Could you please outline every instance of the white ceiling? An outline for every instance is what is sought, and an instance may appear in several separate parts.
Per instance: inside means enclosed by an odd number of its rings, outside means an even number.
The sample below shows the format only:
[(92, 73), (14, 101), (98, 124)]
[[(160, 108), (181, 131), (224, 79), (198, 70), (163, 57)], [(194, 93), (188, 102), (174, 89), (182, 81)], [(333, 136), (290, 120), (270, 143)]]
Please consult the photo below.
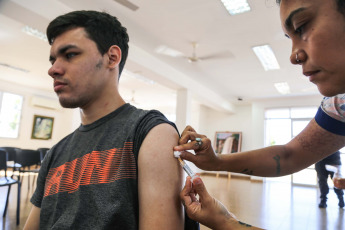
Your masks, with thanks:
[[(45, 42), (22, 32), (21, 29), (26, 25), (44, 32), (49, 22), (57, 16), (72, 10), (88, 9), (105, 11), (117, 17), (128, 30), (130, 38), (130, 47), (129, 56), (126, 66), (127, 72), (121, 77), (120, 86), (125, 98), (130, 99), (134, 90), (135, 100), (144, 102), (153, 107), (170, 106), (167, 102), (176, 99), (176, 90), (185, 88), (190, 90), (195, 98), (209, 106), (224, 110), (231, 111), (231, 105), (241, 103), (248, 103), (265, 98), (313, 95), (318, 95), (317, 88), (302, 75), (300, 67), (291, 65), (289, 61), (291, 46), (290, 42), (284, 35), (280, 26), (279, 9), (274, 0), (249, 0), (251, 11), (240, 15), (230, 16), (219, 0), (130, 0), (140, 8), (134, 12), (113, 0), (0, 0), (0, 62), (29, 72), (25, 72), (0, 65), (0, 80), (18, 83), (45, 90), (52, 91), (52, 81), (47, 72), (50, 65), (48, 61), (49, 45)], [(265, 71), (250, 47), (269, 43), (277, 57), (281, 70)], [(222, 58), (209, 59), (193, 63), (189, 63), (186, 58), (180, 57), (176, 58), (156, 53), (155, 49), (163, 44), (188, 56), (192, 55), (192, 42), (198, 42), (196, 51), (198, 57), (222, 54)], [(292, 93), (288, 95), (280, 95), (273, 86), (278, 82), (288, 82)], [(238, 97), (244, 98), (240, 103)]]

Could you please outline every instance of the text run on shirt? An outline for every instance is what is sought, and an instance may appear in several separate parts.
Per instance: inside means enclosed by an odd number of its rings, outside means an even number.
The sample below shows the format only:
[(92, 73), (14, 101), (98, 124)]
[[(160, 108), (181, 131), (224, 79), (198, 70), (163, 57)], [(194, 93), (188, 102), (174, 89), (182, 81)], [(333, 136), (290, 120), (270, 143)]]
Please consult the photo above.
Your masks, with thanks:
[(94, 151), (72, 161), (66, 163), (56, 168), (53, 168), (49, 170), (46, 180), (44, 197), (63, 192), (73, 193), (78, 190), (80, 186), (95, 184), (111, 183), (117, 180), (127, 178), (132, 179), (136, 179), (136, 165), (135, 158), (133, 154), (133, 142), (125, 142), (123, 148), (117, 148), (101, 151)]

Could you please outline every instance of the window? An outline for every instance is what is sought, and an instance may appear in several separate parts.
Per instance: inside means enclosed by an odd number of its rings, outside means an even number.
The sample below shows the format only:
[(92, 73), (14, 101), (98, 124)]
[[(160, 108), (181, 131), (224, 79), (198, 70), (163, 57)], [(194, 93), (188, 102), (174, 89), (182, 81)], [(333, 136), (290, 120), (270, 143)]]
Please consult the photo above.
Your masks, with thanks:
[(18, 136), (20, 119), (21, 115), (22, 105), (23, 101), (23, 97), (19, 95), (14, 94), (0, 91), (0, 137), (9, 138), (17, 138)]
[[(317, 111), (318, 107), (294, 107), (290, 108), (283, 108), (269, 109), (265, 111), (265, 146), (285, 144), (300, 133), (307, 125), (310, 121), (315, 115)], [(269, 180), (287, 181), (291, 182), (295, 184), (312, 185), (317, 185), (317, 177), (314, 165), (313, 165), (292, 175), (276, 178), (269, 178)]]

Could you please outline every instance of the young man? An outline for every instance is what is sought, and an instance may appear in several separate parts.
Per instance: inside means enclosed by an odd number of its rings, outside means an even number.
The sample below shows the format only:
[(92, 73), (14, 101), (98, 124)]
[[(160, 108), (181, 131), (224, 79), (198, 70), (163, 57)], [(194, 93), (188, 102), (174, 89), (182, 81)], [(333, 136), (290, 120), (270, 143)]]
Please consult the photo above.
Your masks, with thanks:
[[(285, 145), (279, 145), (251, 151), (217, 156), (212, 149), (211, 142), (206, 136), (196, 133), (192, 127), (187, 127), (183, 133), (178, 146), (173, 149), (180, 151), (191, 149), (195, 149), (196, 155), (186, 152), (181, 153), (181, 157), (192, 162), (199, 167), (206, 170), (230, 171), (260, 176), (282, 176), (299, 171), (337, 151), (345, 145), (345, 12), (345, 1), (341, 0), (276, 0), (280, 5), (280, 14), (282, 26), (286, 35), (292, 42), (292, 52), (290, 58), (292, 64), (301, 65), (305, 76), (313, 83), (317, 85), (319, 90), (325, 97), (315, 117), (299, 135)], [(186, 204), (187, 212), (190, 217), (206, 225), (212, 223), (202, 218), (215, 211), (217, 202), (210, 202), (206, 206), (204, 200), (213, 200), (206, 192), (200, 179), (194, 188), (197, 193), (202, 192), (201, 206), (192, 194), (193, 188), (187, 183), (180, 196)], [(221, 229), (236, 229), (235, 223), (239, 224), (227, 213), (217, 220), (222, 223), (217, 227)], [(345, 179), (335, 178), (334, 183), (337, 188), (345, 189)]]
[(135, 229), (183, 229), (184, 225), (183, 209), (178, 196), (182, 186), (182, 171), (173, 155), (173, 146), (177, 144), (179, 138), (175, 125), (170, 122), (158, 111), (144, 111), (125, 103), (118, 91), (119, 78), (127, 57), (128, 49), (128, 36), (126, 30), (116, 18), (108, 14), (94, 11), (76, 11), (58, 17), (51, 22), (47, 29), (47, 36), (51, 47), (49, 59), (52, 65), (48, 72), (54, 83), (54, 90), (58, 96), (61, 105), (66, 108), (80, 108), (81, 124), (79, 128), (56, 144), (47, 154), (41, 168), (36, 190), (30, 201), (34, 204), (24, 229), (28, 229)]

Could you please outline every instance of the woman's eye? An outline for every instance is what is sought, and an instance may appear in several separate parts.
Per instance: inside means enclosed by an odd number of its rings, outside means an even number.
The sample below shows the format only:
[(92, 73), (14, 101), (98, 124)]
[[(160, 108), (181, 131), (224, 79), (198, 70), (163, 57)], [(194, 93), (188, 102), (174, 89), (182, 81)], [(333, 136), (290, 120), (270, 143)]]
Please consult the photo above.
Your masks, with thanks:
[(295, 33), (299, 35), (301, 35), (305, 32), (304, 31), (305, 24), (302, 25), (295, 29)]

